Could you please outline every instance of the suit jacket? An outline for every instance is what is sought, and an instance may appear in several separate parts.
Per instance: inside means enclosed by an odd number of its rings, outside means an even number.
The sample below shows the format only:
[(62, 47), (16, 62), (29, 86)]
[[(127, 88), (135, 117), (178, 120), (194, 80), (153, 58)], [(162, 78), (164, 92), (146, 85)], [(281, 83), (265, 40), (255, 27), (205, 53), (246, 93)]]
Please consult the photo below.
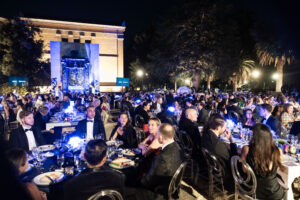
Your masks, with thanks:
[(237, 150), (235, 144), (231, 143), (230, 146), (230, 150), (225, 143), (218, 138), (216, 134), (211, 131), (206, 131), (203, 133), (202, 140), (202, 147), (205, 148), (214, 155), (216, 156), (222, 166), (224, 170), (224, 174), (226, 178), (231, 177), (231, 171), (230, 164), (230, 160), (233, 155), (237, 155)]
[[(20, 148), (26, 150), (24, 151), (29, 151), (29, 145), (27, 137), (24, 130), (22, 126), (21, 125), (16, 129), (14, 129), (11, 133), (10, 137), (9, 142), (11, 148)], [(45, 143), (43, 136), (38, 128), (34, 127), (32, 127), (33, 134), (35, 139), (36, 143), (37, 146), (44, 145)]]
[(199, 112), (198, 119), (197, 121), (199, 125), (203, 125), (201, 126), (205, 125), (208, 120), (209, 116), (208, 115), (208, 111), (204, 108), (202, 108)]
[[(94, 119), (93, 134), (94, 137), (100, 135), (101, 135), (102, 139), (105, 140), (106, 140), (106, 136), (104, 127), (103, 122), (95, 117)], [(87, 119), (82, 119), (84, 120), (79, 121), (77, 126), (76, 128), (76, 132), (80, 137), (85, 138), (87, 133)]]
[(165, 196), (167, 196), (168, 190), (169, 185), (172, 178), (178, 168), (183, 161), (183, 154), (179, 146), (176, 142), (173, 142), (165, 147), (164, 149), (159, 152), (161, 153), (154, 157), (151, 167), (149, 171), (141, 180), (142, 185), (151, 189)]
[(201, 137), (199, 132), (198, 125), (196, 122), (192, 122), (192, 121), (186, 118), (184, 118), (183, 117), (182, 122), (179, 126), (179, 129), (184, 131), (191, 137), (193, 144), (193, 150), (192, 155), (194, 158), (198, 156), (201, 150)]
[(271, 115), (268, 119), (265, 124), (273, 131), (278, 135), (280, 135), (281, 131), (281, 125), (279, 121), (277, 120)]
[(64, 186), (63, 191), (64, 189), (64, 200), (87, 200), (91, 196), (100, 191), (104, 189), (109, 189), (116, 190), (122, 194), (124, 193), (124, 178), (122, 173), (105, 166), (98, 168), (88, 168), (83, 171), (77, 176), (68, 181)]

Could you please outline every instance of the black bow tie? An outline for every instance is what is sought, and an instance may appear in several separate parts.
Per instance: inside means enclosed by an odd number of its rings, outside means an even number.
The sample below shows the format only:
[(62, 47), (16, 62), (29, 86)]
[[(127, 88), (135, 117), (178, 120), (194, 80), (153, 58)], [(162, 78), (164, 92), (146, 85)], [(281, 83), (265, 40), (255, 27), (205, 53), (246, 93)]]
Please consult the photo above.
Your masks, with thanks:
[(91, 120), (87, 120), (87, 122), (92, 122), (93, 123), (95, 121)]
[(29, 131), (32, 131), (32, 128), (28, 129), (23, 130), (25, 131), (25, 133)]

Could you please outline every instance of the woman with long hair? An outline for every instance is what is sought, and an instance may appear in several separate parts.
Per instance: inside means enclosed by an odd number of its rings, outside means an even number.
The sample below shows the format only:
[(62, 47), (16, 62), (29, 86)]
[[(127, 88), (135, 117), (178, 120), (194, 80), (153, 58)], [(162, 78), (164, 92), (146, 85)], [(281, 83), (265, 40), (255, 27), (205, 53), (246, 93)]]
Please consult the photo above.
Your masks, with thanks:
[(157, 118), (150, 118), (149, 122), (148, 123), (149, 134), (147, 138), (137, 146), (142, 150), (142, 154), (145, 156), (147, 156), (154, 151), (162, 147), (161, 143), (159, 143), (158, 138), (158, 129), (161, 123), (161, 121)]
[(261, 124), (256, 124), (253, 128), (253, 135), (251, 140), (248, 145), (242, 148), (241, 158), (245, 160), (251, 167), (256, 175), (257, 183), (256, 195), (258, 199), (267, 199), (278, 200), (284, 198), (285, 194), (284, 190), (280, 184), (278, 183), (276, 175), (278, 170), (284, 170), (285, 167), (282, 164), (282, 155), (281, 151), (275, 144), (273, 140), (272, 135), (267, 125)]
[(293, 112), (294, 111), (294, 107), (290, 104), (284, 104), (284, 110), (281, 115), (281, 120), (282, 124), (285, 128), (290, 129), (292, 124), (296, 119)]
[(256, 123), (256, 122), (253, 116), (252, 111), (251, 109), (246, 109), (248, 110), (245, 110), (244, 114), (244, 118), (243, 127), (252, 129), (252, 128)]
[(120, 114), (118, 119), (118, 123), (113, 130), (111, 134), (111, 138), (109, 139), (115, 140), (119, 140), (123, 141), (123, 143), (122, 147), (125, 148), (136, 148), (137, 146), (137, 142), (136, 133), (133, 127), (132, 126), (127, 112), (125, 112)]

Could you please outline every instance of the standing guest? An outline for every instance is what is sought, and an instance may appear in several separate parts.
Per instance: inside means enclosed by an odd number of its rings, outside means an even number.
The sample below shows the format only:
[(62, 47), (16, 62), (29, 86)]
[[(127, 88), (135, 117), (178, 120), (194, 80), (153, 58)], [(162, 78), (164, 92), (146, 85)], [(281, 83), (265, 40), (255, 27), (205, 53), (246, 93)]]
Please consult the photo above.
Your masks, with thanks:
[(154, 151), (158, 149), (163, 146), (159, 143), (158, 136), (158, 129), (161, 123), (161, 121), (157, 118), (151, 118), (148, 123), (149, 134), (147, 138), (137, 146), (142, 150), (142, 155), (147, 156)]
[(273, 141), (272, 135), (269, 128), (263, 124), (256, 124), (253, 128), (253, 135), (249, 144), (249, 145), (243, 147), (242, 150), (241, 158), (246, 161), (250, 165), (254, 172), (257, 180), (256, 198), (261, 199), (268, 199), (277, 200), (284, 199), (285, 192), (281, 185), (278, 183), (276, 174), (278, 170), (284, 171), (285, 168), (282, 164), (282, 153)]
[(161, 112), (162, 110), (162, 106), (163, 100), (162, 96), (158, 95), (157, 94), (155, 101), (156, 102), (152, 104), (151, 109), (152, 111), (153, 109), (153, 113), (157, 114)]
[(28, 152), (29, 151), (30, 151), (34, 148), (41, 145), (44, 145), (45, 143), (44, 139), (39, 129), (33, 126), (34, 124), (34, 120), (33, 113), (25, 110), (20, 113), (21, 122), (22, 122), (20, 126), (12, 131), (9, 141), (10, 146), (13, 148), (19, 148), (23, 149)]
[(142, 104), (142, 108), (141, 109), (137, 109), (139, 108), (137, 107), (135, 115), (141, 115), (139, 116), (143, 117), (144, 121), (144, 124), (147, 124), (150, 118), (150, 115), (147, 113), (150, 111), (151, 103), (150, 101), (147, 101)]
[(245, 112), (244, 122), (243, 123), (243, 127), (252, 129), (252, 128), (256, 123), (253, 116), (252, 111), (251, 109), (247, 109)]
[(103, 140), (92, 140), (87, 143), (85, 148), (84, 157), (87, 163), (88, 168), (84, 170), (77, 176), (73, 178), (69, 181), (65, 183), (64, 188), (64, 200), (85, 200), (100, 191), (106, 189), (115, 190), (123, 194), (124, 192), (124, 178), (122, 173), (105, 166), (106, 158), (107, 146)]
[[(213, 114), (209, 119), (207, 123), (204, 127), (203, 130), (202, 143), (202, 147), (207, 149), (207, 150), (218, 158), (221, 164), (224, 171), (225, 176), (224, 177), (224, 181), (225, 183), (227, 179), (231, 183), (233, 182), (230, 167), (230, 160), (232, 156), (237, 154), (236, 146), (233, 142), (232, 136), (229, 130), (226, 129), (226, 123), (224, 119), (220, 115), (216, 114)], [(223, 133), (227, 137), (230, 142), (230, 148), (229, 150), (225, 142), (219, 139), (219, 138)]]
[(127, 112), (119, 114), (118, 123), (114, 128), (111, 134), (111, 138), (109, 139), (115, 140), (119, 140), (123, 141), (123, 143), (122, 147), (125, 148), (136, 148), (137, 146), (137, 142), (136, 133), (130, 122), (129, 117)]
[(80, 121), (79, 122), (76, 128), (76, 131), (81, 137), (86, 139), (86, 141), (88, 141), (97, 138), (101, 138), (105, 141), (106, 137), (104, 126), (101, 120), (96, 118), (95, 117), (95, 110), (94, 106), (90, 105), (87, 109), (86, 114), (87, 118)]
[[(6, 151), (6, 156), (12, 166), (13, 166), (17, 173), (20, 177), (25, 173), (29, 166), (27, 158), (27, 152), (22, 149), (12, 149), (7, 152)], [(25, 179), (21, 179), (22, 183), (22, 184), (33, 200), (47, 200), (47, 198), (46, 193), (40, 191), (34, 183)]]
[(169, 124), (162, 124), (159, 128), (159, 140), (162, 145), (162, 149), (159, 155), (154, 158), (150, 169), (145, 176), (142, 177), (141, 182), (142, 186), (148, 188), (146, 189), (150, 189), (146, 192), (146, 190), (141, 190), (137, 192), (139, 197), (141, 195), (138, 199), (155, 199), (155, 196), (159, 194), (164, 196), (166, 200), (168, 196), (168, 188), (172, 177), (182, 162), (183, 160), (183, 155), (181, 150), (178, 144), (174, 140), (175, 131), (174, 127)]
[(274, 134), (280, 135), (281, 131), (281, 125), (279, 121), (275, 121), (277, 120), (271, 115), (272, 111), (272, 106), (268, 104), (262, 104), (260, 107), (260, 114), (263, 118), (263, 119), (262, 123), (267, 125)]
[[(200, 126), (204, 126), (204, 123), (205, 125), (208, 119), (208, 112), (205, 108), (205, 104), (201, 102), (198, 102), (197, 104), (198, 114), (199, 112), (197, 121)], [(218, 106), (219, 108), (220, 103)]]
[(256, 107), (253, 102), (253, 98), (251, 97), (250, 96), (247, 100), (247, 106), (246, 104), (245, 109), (251, 109), (253, 112), (255, 108)]

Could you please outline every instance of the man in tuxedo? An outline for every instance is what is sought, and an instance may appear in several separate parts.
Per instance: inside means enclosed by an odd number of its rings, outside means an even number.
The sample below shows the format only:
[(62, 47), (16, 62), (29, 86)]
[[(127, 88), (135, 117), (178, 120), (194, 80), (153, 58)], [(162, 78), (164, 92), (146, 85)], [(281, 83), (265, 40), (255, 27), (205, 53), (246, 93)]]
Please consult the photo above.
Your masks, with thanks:
[(85, 149), (84, 157), (87, 163), (88, 168), (84, 170), (77, 176), (73, 178), (64, 185), (64, 200), (84, 200), (89, 199), (89, 197), (102, 190), (106, 189), (110, 189), (115, 190), (123, 194), (124, 192), (124, 178), (121, 172), (112, 169), (104, 165), (106, 161), (106, 156), (107, 148), (106, 143), (102, 140), (90, 140), (86, 146)]
[(45, 143), (44, 139), (39, 129), (35, 127), (33, 127), (34, 123), (34, 119), (33, 114), (32, 112), (25, 110), (20, 112), (20, 117), (22, 124), (16, 129), (12, 131), (10, 138), (9, 143), (12, 148), (20, 148), (25, 150), (26, 151), (30, 151), (34, 148), (41, 145), (44, 145)]
[(80, 121), (79, 122), (76, 128), (76, 131), (79, 136), (86, 139), (86, 141), (97, 138), (102, 138), (104, 141), (106, 138), (106, 136), (104, 127), (103, 123), (100, 118), (95, 118), (95, 107), (91, 105), (91, 106), (88, 107), (86, 113), (87, 118)]
[(173, 176), (180, 165), (183, 161), (183, 154), (178, 144), (174, 140), (175, 131), (174, 127), (169, 124), (162, 124), (159, 129), (159, 141), (162, 145), (162, 148), (159, 154), (154, 158), (150, 169), (146, 175), (141, 179), (141, 183), (143, 187), (150, 189), (151, 190), (143, 190), (137, 195), (143, 195), (143, 197), (138, 199), (156, 199), (156, 194), (159, 194), (167, 198), (169, 184)]
[(197, 121), (200, 126), (204, 126), (206, 123), (209, 117), (208, 115), (208, 111), (205, 108), (205, 104), (201, 102), (197, 102), (198, 115), (198, 117)]
[(281, 125), (279, 121), (278, 121), (271, 115), (272, 111), (272, 106), (269, 104), (262, 104), (260, 107), (260, 114), (263, 118), (262, 123), (268, 126), (273, 134), (275, 133), (279, 136), (280, 136), (281, 130)]

